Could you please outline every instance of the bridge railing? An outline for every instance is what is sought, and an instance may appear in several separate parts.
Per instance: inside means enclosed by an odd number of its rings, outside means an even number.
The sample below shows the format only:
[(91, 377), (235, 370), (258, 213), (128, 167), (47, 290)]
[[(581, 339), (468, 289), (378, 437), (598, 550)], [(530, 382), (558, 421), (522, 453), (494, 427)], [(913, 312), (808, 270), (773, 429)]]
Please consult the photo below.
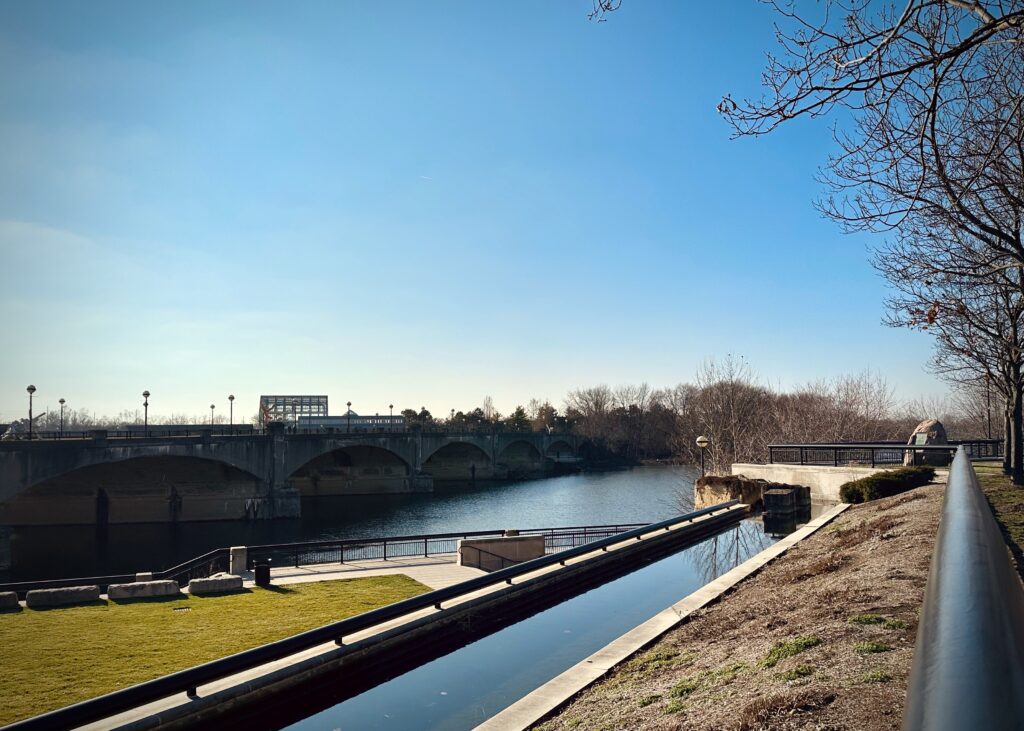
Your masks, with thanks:
[(1021, 582), (1012, 565), (1004, 539), (981, 490), (966, 447), (958, 451), (950, 469), (939, 528), (921, 611), (902, 728), (947, 731), (964, 729), (1019, 730), (1024, 724), (1024, 598)]
[[(647, 525), (577, 547), (512, 566), (447, 587), (435, 590), (273, 642), (100, 696), (11, 724), (8, 729), (63, 729), (81, 726), (181, 692), (194, 697), (199, 686), (282, 659), (326, 643), (342, 644), (344, 637), (423, 609), (442, 609), (442, 603), (496, 585), (513, 583), (513, 579), (601, 548), (605, 549), (622, 542), (640, 538), (645, 534), (671, 530), (675, 526), (705, 516), (712, 516), (703, 524), (700, 536), (708, 535), (741, 518), (745, 511), (735, 509), (739, 502), (734, 500), (657, 523)], [(687, 537), (688, 542), (698, 539), (695, 535)]]

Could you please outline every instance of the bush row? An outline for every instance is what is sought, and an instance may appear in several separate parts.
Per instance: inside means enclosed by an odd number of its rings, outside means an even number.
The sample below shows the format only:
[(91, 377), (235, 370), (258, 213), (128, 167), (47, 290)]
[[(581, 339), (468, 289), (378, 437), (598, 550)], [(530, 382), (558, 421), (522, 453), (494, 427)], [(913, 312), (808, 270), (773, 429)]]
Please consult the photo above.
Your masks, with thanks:
[(933, 481), (935, 473), (934, 467), (924, 466), (916, 466), (884, 471), (864, 478), (845, 483), (840, 488), (840, 497), (843, 502), (852, 503), (860, 503), (898, 494), (917, 487), (925, 485)]

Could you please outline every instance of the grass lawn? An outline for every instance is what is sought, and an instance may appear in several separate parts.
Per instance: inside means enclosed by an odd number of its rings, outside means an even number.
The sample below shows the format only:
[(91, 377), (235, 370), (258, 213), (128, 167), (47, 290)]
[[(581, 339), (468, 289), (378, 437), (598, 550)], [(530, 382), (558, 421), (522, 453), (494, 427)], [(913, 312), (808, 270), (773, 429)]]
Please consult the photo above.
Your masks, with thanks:
[(229, 595), (107, 602), (72, 607), (0, 613), (0, 646), (2, 653), (0, 676), (0, 725), (96, 696), (279, 639), (429, 591), (427, 587), (403, 575), (384, 576), (286, 585)]
[(1002, 473), (1001, 463), (988, 462), (974, 464), (982, 489), (986, 496), (1013, 556), (1019, 573), (1024, 579), (1024, 487), (1014, 487), (1008, 477)]

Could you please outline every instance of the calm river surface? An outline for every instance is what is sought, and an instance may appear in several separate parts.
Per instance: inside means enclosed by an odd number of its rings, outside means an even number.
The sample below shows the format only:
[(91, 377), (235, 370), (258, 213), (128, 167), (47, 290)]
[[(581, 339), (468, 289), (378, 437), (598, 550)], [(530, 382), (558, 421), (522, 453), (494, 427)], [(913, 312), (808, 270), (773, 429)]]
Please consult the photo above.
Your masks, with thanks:
[(12, 570), (0, 575), (0, 580), (21, 580), (83, 576), (162, 569), (219, 547), (334, 538), (353, 538), (496, 529), (655, 522), (692, 509), (692, 484), (699, 470), (689, 466), (657, 466), (610, 472), (578, 474), (538, 480), (466, 487), (436, 486), (434, 493), (340, 497), (303, 500), (301, 520), (275, 521), (112, 525), (102, 531), (90, 526), (16, 527), (12, 536)]

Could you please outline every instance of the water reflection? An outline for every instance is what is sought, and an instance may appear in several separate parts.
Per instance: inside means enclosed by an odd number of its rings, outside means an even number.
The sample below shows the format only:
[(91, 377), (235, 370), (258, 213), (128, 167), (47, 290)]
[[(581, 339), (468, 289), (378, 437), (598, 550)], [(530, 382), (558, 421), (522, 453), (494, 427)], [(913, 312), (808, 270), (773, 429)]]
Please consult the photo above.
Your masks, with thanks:
[(575, 474), (541, 480), (470, 486), (439, 485), (433, 493), (398, 494), (305, 499), (302, 519), (285, 521), (233, 521), (107, 525), (105, 530), (92, 526), (15, 527), (12, 537), (12, 571), (0, 574), (0, 579), (21, 580), (122, 573), (165, 568), (219, 547), (333, 538), (352, 538), (477, 530), (652, 522), (667, 519), (686, 507), (677, 497), (686, 485), (691, 491), (696, 469), (684, 466), (652, 466), (612, 472)]

